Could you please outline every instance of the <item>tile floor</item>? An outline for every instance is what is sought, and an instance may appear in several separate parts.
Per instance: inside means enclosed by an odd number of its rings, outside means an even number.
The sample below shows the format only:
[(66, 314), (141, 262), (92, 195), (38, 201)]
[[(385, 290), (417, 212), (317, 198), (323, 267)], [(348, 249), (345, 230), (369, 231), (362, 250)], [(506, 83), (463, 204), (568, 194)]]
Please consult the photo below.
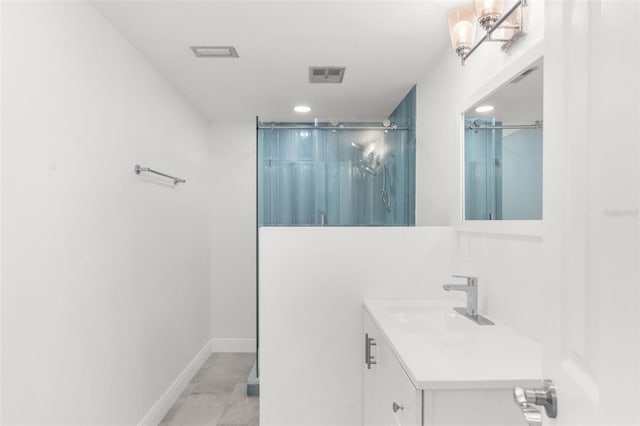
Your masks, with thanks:
[(259, 397), (246, 397), (246, 380), (255, 361), (255, 354), (239, 353), (214, 353), (208, 358), (162, 421), (159, 426), (199, 426), (203, 425), (220, 426), (259, 426)]

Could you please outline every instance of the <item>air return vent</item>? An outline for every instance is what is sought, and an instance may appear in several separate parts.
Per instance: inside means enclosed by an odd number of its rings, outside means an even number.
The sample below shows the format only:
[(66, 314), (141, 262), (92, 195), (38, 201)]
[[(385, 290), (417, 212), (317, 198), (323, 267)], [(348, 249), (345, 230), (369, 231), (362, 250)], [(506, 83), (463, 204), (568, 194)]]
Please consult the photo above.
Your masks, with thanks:
[(526, 70), (516, 77), (509, 82), (511, 83), (517, 83), (523, 79), (528, 75), (537, 69), (537, 67), (533, 67), (531, 68)]
[(313, 66), (309, 68), (309, 83), (342, 83), (344, 76), (345, 71), (345, 67), (329, 66)]

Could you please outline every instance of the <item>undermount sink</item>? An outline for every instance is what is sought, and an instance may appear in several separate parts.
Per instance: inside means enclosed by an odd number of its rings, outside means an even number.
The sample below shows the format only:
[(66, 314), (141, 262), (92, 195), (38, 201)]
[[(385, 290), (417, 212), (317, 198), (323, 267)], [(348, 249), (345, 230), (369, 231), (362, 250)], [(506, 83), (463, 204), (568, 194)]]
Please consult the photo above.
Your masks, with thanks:
[(417, 333), (447, 331), (447, 332), (466, 331), (472, 326), (463, 316), (454, 311), (451, 307), (437, 306), (426, 306), (404, 306), (400, 307), (390, 306), (385, 308), (390, 318), (405, 331), (411, 333)]

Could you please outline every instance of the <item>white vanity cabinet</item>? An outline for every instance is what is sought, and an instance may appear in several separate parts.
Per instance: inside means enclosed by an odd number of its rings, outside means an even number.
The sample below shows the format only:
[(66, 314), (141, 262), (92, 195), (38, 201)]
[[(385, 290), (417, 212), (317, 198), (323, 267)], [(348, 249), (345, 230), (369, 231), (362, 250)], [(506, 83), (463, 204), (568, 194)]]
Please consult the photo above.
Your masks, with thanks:
[[(373, 301), (365, 303), (363, 336), (364, 414), (364, 426), (419, 426), (511, 426), (526, 425), (522, 414), (512, 399), (512, 385), (536, 386), (540, 384), (540, 345), (506, 327), (498, 325), (491, 329), (476, 329), (477, 325), (464, 323), (468, 319), (452, 317), (450, 306), (441, 307), (433, 304), (417, 305), (413, 302), (404, 305), (398, 301), (388, 302)], [(497, 344), (504, 339), (505, 345)]]
[(364, 383), (364, 424), (370, 426), (379, 425), (418, 426), (422, 425), (422, 392), (417, 390), (398, 362), (386, 341), (373, 323), (370, 316), (365, 313), (364, 324), (365, 336), (364, 340), (365, 348)]

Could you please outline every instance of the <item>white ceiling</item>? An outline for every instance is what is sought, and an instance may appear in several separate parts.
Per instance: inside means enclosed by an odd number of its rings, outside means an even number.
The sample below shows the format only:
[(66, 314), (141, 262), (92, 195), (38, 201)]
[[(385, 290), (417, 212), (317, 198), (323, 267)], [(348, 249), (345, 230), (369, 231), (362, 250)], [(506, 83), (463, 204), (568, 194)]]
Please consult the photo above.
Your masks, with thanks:
[[(409, 90), (426, 72), (432, 61), (449, 44), (446, 10), (457, 2), (442, 0), (420, 1), (233, 1), (98, 1), (91, 3), (196, 106), (210, 120), (218, 122), (251, 121), (258, 114), (263, 121), (310, 121), (314, 119), (348, 121), (378, 121), (386, 118)], [(343, 84), (308, 84), (308, 68), (312, 65), (347, 66)], [(194, 58), (190, 45), (233, 45), (237, 50), (240, 58)], [(296, 104), (306, 104), (312, 107), (311, 113), (301, 114), (292, 111)]]
[[(543, 119), (543, 61), (540, 60), (526, 69), (535, 69), (516, 83), (509, 82), (502, 86), (482, 100), (478, 102), (465, 113), (470, 116), (483, 116), (492, 117), (504, 124), (532, 124), (536, 121)], [(486, 113), (478, 113), (473, 110), (479, 105), (490, 105), (494, 106), (494, 110)]]

